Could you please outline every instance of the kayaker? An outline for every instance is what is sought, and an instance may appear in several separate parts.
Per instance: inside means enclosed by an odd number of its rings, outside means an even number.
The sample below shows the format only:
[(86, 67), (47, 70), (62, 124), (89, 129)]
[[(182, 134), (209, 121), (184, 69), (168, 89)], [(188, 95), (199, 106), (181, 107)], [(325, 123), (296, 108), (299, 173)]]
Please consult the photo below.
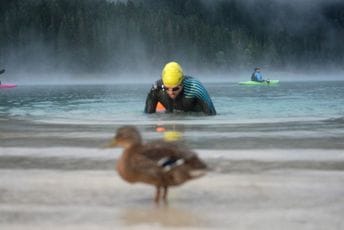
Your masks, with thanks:
[(144, 113), (155, 113), (158, 102), (160, 102), (165, 108), (167, 112), (179, 111), (190, 112), (202, 112), (208, 115), (217, 115), (212, 101), (207, 91), (200, 81), (190, 76), (184, 75), (182, 68), (177, 62), (169, 62), (164, 67), (162, 71), (161, 79), (157, 80), (147, 95)]
[(257, 66), (254, 70), (254, 71), (251, 76), (251, 81), (264, 82), (267, 80), (264, 80), (261, 72), (259, 71), (262, 70), (258, 67)]

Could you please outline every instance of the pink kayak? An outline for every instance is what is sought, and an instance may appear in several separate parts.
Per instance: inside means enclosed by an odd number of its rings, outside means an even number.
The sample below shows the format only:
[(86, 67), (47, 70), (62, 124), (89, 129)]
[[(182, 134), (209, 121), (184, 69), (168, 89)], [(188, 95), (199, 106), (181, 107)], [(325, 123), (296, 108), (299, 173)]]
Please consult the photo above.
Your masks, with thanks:
[(17, 86), (16, 84), (0, 84), (0, 88), (13, 88)]

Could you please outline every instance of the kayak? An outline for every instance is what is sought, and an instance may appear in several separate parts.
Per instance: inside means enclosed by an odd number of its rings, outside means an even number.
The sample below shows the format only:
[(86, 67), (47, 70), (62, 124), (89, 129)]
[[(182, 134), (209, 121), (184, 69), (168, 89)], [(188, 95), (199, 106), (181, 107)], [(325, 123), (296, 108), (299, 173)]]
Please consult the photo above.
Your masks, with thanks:
[(13, 88), (17, 86), (16, 84), (0, 84), (0, 88)]
[(274, 85), (279, 83), (279, 80), (267, 80), (269, 81), (259, 82), (255, 81), (251, 81), (239, 82), (240, 85)]

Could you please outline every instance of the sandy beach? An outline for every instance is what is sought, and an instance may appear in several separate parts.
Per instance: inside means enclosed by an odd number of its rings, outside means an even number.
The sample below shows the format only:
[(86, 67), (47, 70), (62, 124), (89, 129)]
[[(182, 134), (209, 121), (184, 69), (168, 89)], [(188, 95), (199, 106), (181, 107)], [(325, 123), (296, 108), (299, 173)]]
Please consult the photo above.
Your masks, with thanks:
[[(344, 223), (342, 216), (344, 212), (344, 154), (339, 150), (264, 150), (221, 151), (199, 150), (199, 154), (210, 165), (210, 171), (206, 176), (170, 190), (169, 203), (156, 205), (153, 201), (154, 188), (143, 184), (128, 184), (120, 179), (113, 167), (120, 151), (94, 149), (72, 148), (53, 149), (47, 148), (1, 148), (0, 181), (0, 229), (7, 229), (313, 229), (343, 229)], [(83, 158), (76, 158), (75, 154), (83, 150)], [(63, 150), (65, 155), (57, 157), (58, 153)]]

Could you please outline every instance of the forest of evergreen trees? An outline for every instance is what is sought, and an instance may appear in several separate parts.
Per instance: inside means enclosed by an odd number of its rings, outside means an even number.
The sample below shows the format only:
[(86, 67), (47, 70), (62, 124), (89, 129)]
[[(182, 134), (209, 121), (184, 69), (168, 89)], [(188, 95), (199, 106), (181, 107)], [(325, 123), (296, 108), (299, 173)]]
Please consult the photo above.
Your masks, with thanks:
[(214, 1), (198, 0), (137, 0), (127, 1), (87, 0), (0, 0), (0, 65), (20, 71), (32, 72), (57, 71), (65, 72), (92, 73), (139, 71), (156, 66), (161, 67), (166, 61), (176, 60), (192, 68), (226, 70), (245, 68), (251, 69), (258, 65), (275, 69), (284, 69), (288, 68), (307, 69), (315, 66), (344, 68), (344, 2), (332, 0), (328, 1), (307, 1), (302, 5), (296, 1), (288, 1), (266, 0), (262, 1), (248, 0), (218, 0)]

